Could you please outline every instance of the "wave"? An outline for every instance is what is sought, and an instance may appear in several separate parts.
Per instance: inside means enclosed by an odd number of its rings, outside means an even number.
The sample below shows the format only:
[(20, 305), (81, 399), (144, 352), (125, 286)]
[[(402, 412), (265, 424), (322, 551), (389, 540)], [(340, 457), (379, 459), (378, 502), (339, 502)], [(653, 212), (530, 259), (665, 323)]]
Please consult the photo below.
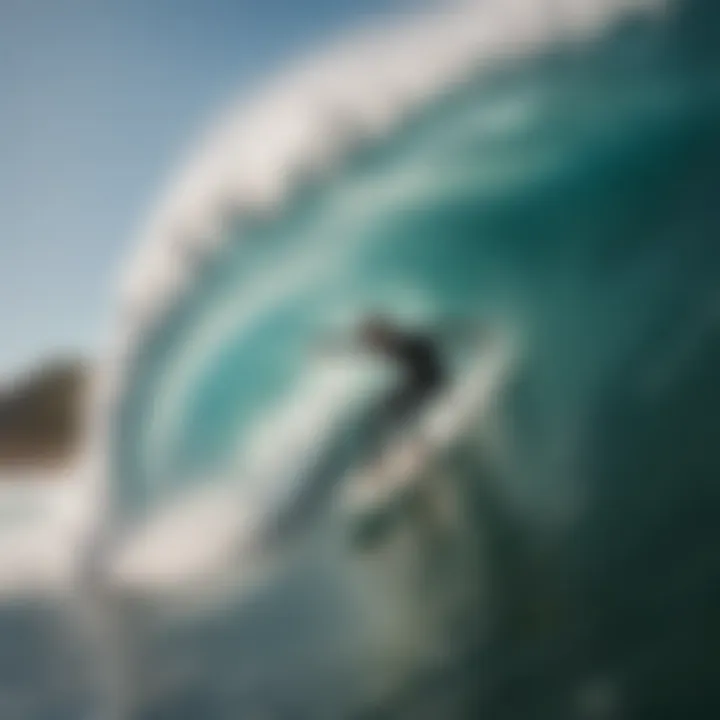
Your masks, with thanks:
[[(303, 240), (301, 232), (286, 250), (252, 238), (257, 223), (280, 222), (309, 177), (327, 188), (351, 150), (367, 142), (378, 146), (414, 115), (463, 83), (470, 88), (481, 70), (497, 67), (498, 58), (527, 55), (565, 40), (577, 41), (602, 31), (607, 24), (633, 10), (647, 11), (653, 4), (626, 2), (585, 2), (543, 3), (463, 4), (418, 17), (341, 44), (281, 78), (253, 102), (230, 113), (211, 134), (155, 212), (141, 238), (139, 255), (127, 274), (119, 331), (93, 424), (105, 429), (109, 418), (122, 418), (139, 393), (159, 347), (172, 332), (184, 304), (193, 308), (195, 326), (158, 379), (152, 429), (142, 441), (147, 455), (167, 455), (169, 425), (182, 413), (189, 389), (196, 385), (205, 365), (242, 332), (250, 333), (261, 315), (308, 290), (319, 277), (352, 260), (352, 244), (366, 242), (351, 227), (374, 216), (379, 223), (388, 210), (481, 192), (483, 168), (459, 175), (432, 172), (426, 161), (408, 165), (388, 175), (339, 184), (322, 229), (313, 228), (316, 237)], [(477, 134), (479, 121), (492, 131), (492, 110), (486, 113), (474, 104), (464, 120), (467, 135)], [(224, 287), (208, 268), (234, 257), (239, 270)], [(486, 192), (499, 192), (502, 185), (496, 168), (486, 174)], [(444, 145), (463, 133), (455, 126), (434, 140)], [(200, 318), (198, 287), (206, 287), (206, 318)], [(512, 184), (532, 171), (526, 162), (508, 179)], [(170, 468), (154, 470), (156, 475), (170, 475)], [(239, 245), (247, 249), (243, 254), (230, 250)], [(108, 439), (99, 429), (100, 445)], [(394, 294), (403, 280), (395, 280)], [(343, 244), (332, 239), (343, 234)], [(265, 255), (259, 245), (270, 248)]]
[[(561, 345), (524, 342), (565, 323), (621, 343), (634, 333), (643, 311), (633, 303), (639, 276), (633, 273), (579, 320), (572, 314), (576, 288), (529, 246), (534, 205), (517, 199), (552, 193), (559, 178), (575, 177), (579, 158), (599, 164), (645, 134), (653, 121), (674, 118), (683, 93), (624, 92), (588, 98), (572, 87), (573, 123), (553, 123), (568, 98), (520, 62), (602, 34), (609, 26), (637, 12), (653, 17), (666, 2), (528, 2), (455, 4), (345, 41), (269, 84), (265, 91), (222, 118), (157, 207), (140, 238), (140, 251), (126, 274), (114, 339), (92, 405), (83, 475), (93, 516), (88, 541), (108, 593), (96, 602), (118, 634), (159, 652), (197, 660), (196, 683), (216, 688), (218, 668), (232, 667), (278, 635), (265, 625), (260, 643), (241, 619), (253, 615), (256, 599), (291, 637), (282, 621), (298, 587), (313, 585), (313, 601), (328, 623), (311, 625), (347, 661), (360, 685), (354, 692), (394, 688), (421, 664), (442, 663), (462, 632), (474, 641), (488, 574), (514, 574), (506, 550), (483, 549), (489, 530), (517, 510), (523, 492), (534, 501), (549, 487), (498, 487), (490, 481), (496, 465), (541, 482), (572, 460), (579, 434), (580, 379), (597, 392), (595, 365), (612, 366), (621, 351), (593, 346), (569, 360)], [(392, 379), (351, 364), (308, 361), (314, 339), (345, 328), (369, 308), (387, 311), (409, 325), (433, 326), (462, 313), (475, 323), (489, 320), (521, 341), (497, 380), (493, 402), (457, 432), (457, 447), (428, 470), (420, 492), (385, 524), (356, 545), (347, 539), (348, 514), (324, 509), (338, 479), (360, 484), (341, 462), (330, 482), (313, 484), (313, 472)], [(543, 368), (544, 352), (561, 368), (543, 386), (566, 422), (537, 435), (545, 453), (557, 452), (561, 461), (544, 466), (542, 452), (525, 454), (502, 433), (500, 392), (527, 361)], [(263, 539), (271, 519), (298, 508), (305, 543), (287, 541), (274, 556)], [(512, 220), (526, 210), (530, 219), (520, 231), (528, 259), (521, 274), (510, 275), (498, 239), (513, 234)], [(225, 604), (166, 629), (171, 603), (209, 599)], [(449, 348), (456, 365), (479, 370), (486, 359), (483, 351)], [(122, 644), (119, 674), (153, 663)], [(643, 288), (662, 286), (667, 267), (657, 262), (639, 277)], [(279, 649), (267, 663), (262, 687), (280, 688)], [(220, 650), (224, 633), (242, 625), (244, 634), (224, 656)], [(312, 657), (336, 657), (314, 648), (296, 664), (312, 674)], [(512, 582), (502, 603), (513, 607), (523, 601)], [(572, 216), (572, 200), (562, 200), (557, 216)], [(313, 677), (327, 687), (329, 669), (324, 665)], [(135, 687), (143, 702), (160, 690)], [(621, 323), (606, 308), (627, 307)], [(500, 215), (507, 232), (493, 234)], [(342, 620), (328, 617), (342, 607)]]

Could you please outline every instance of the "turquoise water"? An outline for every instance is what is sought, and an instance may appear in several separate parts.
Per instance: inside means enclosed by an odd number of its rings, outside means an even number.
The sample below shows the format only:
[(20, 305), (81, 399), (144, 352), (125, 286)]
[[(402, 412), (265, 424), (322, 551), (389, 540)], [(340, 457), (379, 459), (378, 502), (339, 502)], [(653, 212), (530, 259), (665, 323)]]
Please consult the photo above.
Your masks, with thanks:
[[(498, 454), (492, 477), (512, 497), (511, 510), (491, 511), (481, 465), (466, 471), (477, 506), (476, 523), (489, 538), (494, 562), (475, 582), (491, 586), (496, 605), (490, 635), (468, 630), (472, 642), (428, 676), (419, 673), (372, 717), (474, 717), (479, 709), (494, 718), (711, 717), (718, 639), (718, 424), (720, 217), (720, 73), (716, 48), (720, 19), (712, 4), (695, 2), (655, 26), (628, 23), (594, 46), (556, 48), (539, 58), (508, 65), (454, 90), (390, 137), (360, 150), (330, 176), (304, 183), (277, 216), (228, 223), (228, 243), (221, 257), (202, 269), (196, 288), (176, 308), (138, 356), (117, 423), (114, 463), (118, 508), (127, 518), (160, 507), (189, 488), (228, 480), (243, 486), (242, 454), (254, 427), (269, 412), (282, 419), (284, 405), (314, 368), (310, 359), (316, 338), (360, 312), (378, 310), (429, 325), (456, 316), (491, 322), (521, 337), (522, 366), (493, 415)], [(201, 633), (176, 641), (202, 668), (185, 690), (158, 700), (151, 717), (221, 717), (269, 706), (281, 717), (342, 717), (358, 692), (357, 679), (337, 666), (328, 681), (326, 661), (315, 674), (305, 660), (330, 653), (324, 643), (352, 621), (344, 613), (330, 619), (325, 575), (320, 580), (297, 569), (288, 573), (259, 608), (215, 620)], [(229, 686), (239, 679), (227, 670), (256, 663), (262, 678), (229, 701)], [(292, 427), (273, 438), (279, 453), (292, 441)], [(330, 409), (343, 419), (344, 403), (340, 398)]]

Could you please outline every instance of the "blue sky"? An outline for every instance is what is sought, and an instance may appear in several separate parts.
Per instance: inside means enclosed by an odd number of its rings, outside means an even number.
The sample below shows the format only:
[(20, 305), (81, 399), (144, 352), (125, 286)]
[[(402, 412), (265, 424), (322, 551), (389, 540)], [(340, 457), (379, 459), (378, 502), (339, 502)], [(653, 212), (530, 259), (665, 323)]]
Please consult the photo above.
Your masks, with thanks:
[(216, 110), (298, 53), (371, 14), (398, 7), (393, 0), (27, 0), (2, 0), (0, 14), (0, 373), (12, 372), (49, 354), (81, 351), (89, 354), (108, 337), (119, 267), (133, 245), (133, 236), (173, 169)]

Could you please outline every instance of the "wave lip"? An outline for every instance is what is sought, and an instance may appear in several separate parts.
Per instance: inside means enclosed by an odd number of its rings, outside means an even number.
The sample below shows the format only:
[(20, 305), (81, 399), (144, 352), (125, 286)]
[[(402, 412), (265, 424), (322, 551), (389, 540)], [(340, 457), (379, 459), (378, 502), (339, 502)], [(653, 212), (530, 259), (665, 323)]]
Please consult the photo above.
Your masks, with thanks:
[(509, 58), (531, 54), (561, 40), (580, 41), (601, 32), (608, 24), (631, 11), (661, 9), (665, 3), (660, 0), (571, 0), (553, 1), (506, 0), (494, 3), (474, 2), (454, 4), (369, 31), (332, 47), (280, 77), (252, 100), (228, 111), (210, 131), (163, 198), (140, 237), (138, 254), (130, 265), (123, 284), (121, 315), (127, 324), (124, 330), (130, 344), (156, 323), (193, 276), (199, 260), (215, 253), (223, 242), (222, 231), (226, 217), (277, 212), (294, 187), (308, 174), (327, 173), (357, 144), (385, 136), (403, 118), (477, 72)]

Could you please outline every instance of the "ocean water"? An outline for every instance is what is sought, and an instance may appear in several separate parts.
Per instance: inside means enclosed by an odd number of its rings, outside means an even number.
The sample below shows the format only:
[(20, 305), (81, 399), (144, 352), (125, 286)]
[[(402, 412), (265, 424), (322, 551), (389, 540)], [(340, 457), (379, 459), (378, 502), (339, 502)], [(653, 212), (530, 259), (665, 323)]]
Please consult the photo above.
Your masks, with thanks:
[[(292, 191), (269, 213), (229, 207), (213, 235), (218, 250), (207, 258), (186, 249), (194, 280), (135, 345), (108, 432), (113, 537), (100, 561), (102, 582), (85, 586), (78, 604), (93, 615), (98, 632), (72, 680), (40, 682), (46, 701), (10, 717), (80, 717), (79, 704), (116, 716), (148, 718), (553, 718), (709, 718), (716, 712), (720, 593), (718, 451), (720, 272), (720, 9), (708, 0), (671, 3), (658, 15), (625, 14), (591, 40), (562, 42), (550, 32), (542, 46), (518, 57), (500, 57), (448, 87), (388, 132), (363, 140), (327, 171), (292, 179)], [(330, 495), (349, 478), (344, 442), (393, 379), (360, 361), (319, 361), (313, 352), (317, 341), (367, 311), (383, 311), (411, 325), (440, 327), (459, 318), (469, 327), (491, 327), (512, 340), (513, 356), (497, 379), (491, 400), (417, 481), (417, 489), (361, 533)], [(299, 531), (278, 548), (252, 542), (273, 511), (306, 498)], [(453, 368), (482, 367), (492, 343), (451, 340), (444, 346)], [(326, 481), (316, 483), (317, 466), (331, 457)], [(30, 683), (39, 666), (31, 662), (22, 682)], [(22, 628), (7, 611), (7, 627)]]

